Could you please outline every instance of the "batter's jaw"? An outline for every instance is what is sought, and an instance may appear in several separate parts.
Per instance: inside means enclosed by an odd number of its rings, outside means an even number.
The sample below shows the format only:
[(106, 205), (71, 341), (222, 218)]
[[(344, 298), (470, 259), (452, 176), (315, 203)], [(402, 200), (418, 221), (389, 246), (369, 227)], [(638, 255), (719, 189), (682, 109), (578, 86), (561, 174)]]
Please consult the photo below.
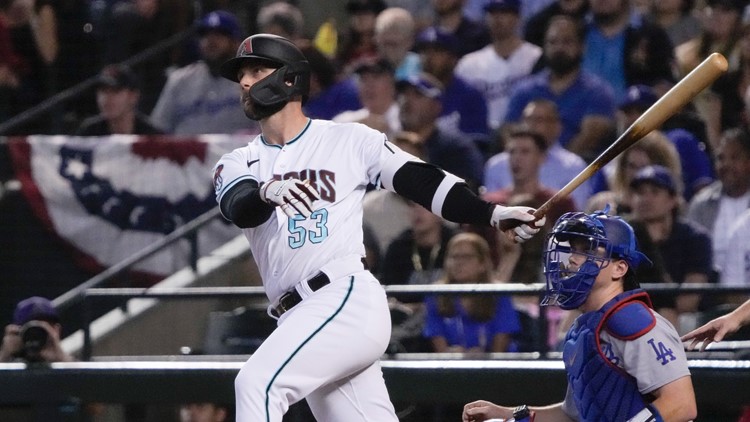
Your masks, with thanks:
[(248, 92), (243, 92), (241, 99), (241, 103), (244, 113), (249, 119), (254, 120), (258, 120), (258, 117), (254, 110), (254, 104), (252, 99)]

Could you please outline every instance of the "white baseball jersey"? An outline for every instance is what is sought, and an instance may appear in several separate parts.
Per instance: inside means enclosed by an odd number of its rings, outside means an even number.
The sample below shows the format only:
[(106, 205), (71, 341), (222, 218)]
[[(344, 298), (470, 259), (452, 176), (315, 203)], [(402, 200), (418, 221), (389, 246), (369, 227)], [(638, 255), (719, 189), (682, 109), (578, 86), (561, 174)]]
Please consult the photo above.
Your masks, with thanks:
[(467, 54), (459, 60), (455, 69), (455, 74), (462, 78), (468, 83), (483, 93), (488, 107), (488, 125), (494, 129), (501, 125), (505, 116), (513, 87), (520, 80), (530, 74), (533, 67), (538, 60), (542, 53), (541, 48), (528, 42), (523, 42), (507, 59), (499, 56), (491, 44), (475, 52)]
[[(277, 206), (267, 220), (254, 227), (244, 229), (271, 303), (275, 304), (284, 292), (296, 289), (304, 300), (280, 316), (278, 328), (268, 337), (243, 366), (235, 381), (238, 422), (261, 421), (280, 422), (289, 405), (305, 398), (318, 421), (370, 420), (396, 422), (397, 418), (384, 383), (379, 361), (389, 342), (391, 329), (387, 297), (378, 280), (363, 268), (362, 202), (367, 185), (380, 183), (392, 189), (393, 174), (407, 161), (419, 161), (388, 142), (384, 134), (357, 123), (340, 124), (321, 120), (310, 120), (300, 134), (283, 146), (266, 143), (261, 134), (247, 145), (223, 156), (214, 168), (214, 182), (218, 201), (237, 184), (251, 179), (259, 183), (273, 179), (293, 178), (310, 181), (320, 195), (309, 218), (288, 216)], [(313, 293), (306, 281), (321, 271), (328, 276), (331, 283)]]
[(272, 303), (302, 280), (312, 277), (325, 266), (335, 261), (359, 262), (364, 255), (362, 224), (362, 201), (368, 184), (375, 184), (384, 167), (393, 167), (385, 173), (392, 173), (407, 159), (419, 160), (406, 154), (387, 141), (384, 134), (357, 123), (340, 124), (321, 120), (310, 120), (304, 130), (294, 139), (281, 146), (266, 143), (261, 134), (247, 145), (222, 156), (214, 170), (216, 194), (219, 202), (226, 191), (242, 180), (253, 179), (260, 183), (274, 178), (279, 179), (293, 178), (310, 181), (320, 194), (321, 199), (313, 203), (314, 211), (309, 218), (288, 218), (278, 206), (269, 220), (258, 226), (242, 230), (249, 242), (269, 299)]

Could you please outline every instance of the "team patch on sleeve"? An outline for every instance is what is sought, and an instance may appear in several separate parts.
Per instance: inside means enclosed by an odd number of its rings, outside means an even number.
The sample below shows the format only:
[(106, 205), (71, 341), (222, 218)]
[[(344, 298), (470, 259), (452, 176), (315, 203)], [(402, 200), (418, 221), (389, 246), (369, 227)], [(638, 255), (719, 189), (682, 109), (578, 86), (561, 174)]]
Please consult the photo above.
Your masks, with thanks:
[(219, 164), (214, 170), (213, 180), (214, 188), (217, 193), (221, 190), (223, 183), (223, 178), (221, 174), (223, 170), (224, 166), (223, 164)]
[(631, 340), (640, 337), (651, 330), (656, 325), (656, 319), (649, 307), (641, 302), (630, 302), (618, 309), (607, 319), (606, 326), (606, 330), (612, 335), (620, 339), (627, 340)]

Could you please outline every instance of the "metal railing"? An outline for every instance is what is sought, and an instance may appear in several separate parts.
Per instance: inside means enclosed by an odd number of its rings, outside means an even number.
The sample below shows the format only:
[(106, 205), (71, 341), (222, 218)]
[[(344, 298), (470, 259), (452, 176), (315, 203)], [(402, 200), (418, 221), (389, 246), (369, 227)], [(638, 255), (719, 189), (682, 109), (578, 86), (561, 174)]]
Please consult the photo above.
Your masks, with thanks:
[[(211, 299), (265, 298), (265, 290), (259, 286), (241, 287), (136, 288), (91, 288), (83, 289), (84, 309), (89, 309), (91, 300), (107, 298), (117, 298), (125, 300), (136, 299), (160, 299), (164, 300)], [(543, 296), (546, 288), (544, 283), (525, 284), (519, 283), (495, 283), (491, 284), (452, 284), (402, 285), (384, 286), (387, 296), (402, 298), (407, 297), (412, 299), (429, 295), (474, 294), (494, 294)], [(696, 293), (707, 295), (741, 294), (750, 294), (750, 286), (718, 286), (714, 284), (643, 283), (641, 287), (654, 297), (673, 294)], [(93, 348), (90, 325), (90, 319), (85, 319), (83, 329), (83, 341), (82, 360), (90, 360), (93, 355)], [(546, 338), (542, 331), (547, 329), (546, 307), (541, 307), (536, 326), (539, 331), (538, 339)], [(538, 352), (545, 353), (550, 351), (545, 341), (541, 340), (534, 346)], [(91, 315), (86, 310), (83, 315)]]
[[(166, 247), (182, 240), (187, 240), (189, 244), (189, 264), (193, 271), (197, 271), (197, 263), (199, 258), (198, 247), (198, 231), (218, 217), (220, 213), (219, 208), (215, 207), (182, 226), (165, 236), (160, 240), (136, 253), (124, 260), (110, 267), (74, 288), (53, 299), (53, 304), (59, 311), (63, 311), (77, 304), (82, 303), (90, 290), (98, 288), (110, 281), (127, 273), (130, 268), (142, 261), (160, 252)], [(90, 307), (83, 305), (82, 315), (86, 333), (91, 319)]]
[[(236, 355), (230, 358), (199, 356), (192, 359), (181, 356), (165, 356), (160, 359), (54, 363), (48, 365), (0, 364), (0, 404), (39, 403), (60, 403), (73, 397), (86, 402), (119, 403), (182, 403), (199, 401), (230, 402), (234, 400), (234, 378), (248, 356)], [(383, 375), (393, 402), (461, 404), (481, 398), (506, 403), (546, 404), (563, 399), (566, 383), (564, 366), (561, 360), (539, 360), (501, 359), (493, 353), (493, 358), (461, 358), (445, 359), (436, 354), (429, 359), (385, 359), (381, 361)], [(734, 411), (747, 404), (750, 387), (750, 360), (724, 360), (692, 359), (688, 361), (702, 420), (711, 420), (717, 409)]]

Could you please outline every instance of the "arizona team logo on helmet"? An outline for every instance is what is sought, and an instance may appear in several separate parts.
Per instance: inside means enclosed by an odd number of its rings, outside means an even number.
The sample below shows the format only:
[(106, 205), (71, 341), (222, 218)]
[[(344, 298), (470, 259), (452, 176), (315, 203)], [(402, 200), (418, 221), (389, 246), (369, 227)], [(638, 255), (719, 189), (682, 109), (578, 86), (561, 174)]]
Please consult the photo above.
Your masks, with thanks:
[(296, 45), (288, 39), (273, 34), (257, 34), (247, 38), (240, 44), (235, 57), (223, 63), (220, 69), (220, 74), (225, 78), (235, 82), (239, 82), (238, 75), (242, 66), (249, 62), (261, 63), (267, 66), (277, 68), (274, 72), (253, 85), (249, 93), (254, 105), (253, 114), (248, 117), (257, 120), (272, 115), (285, 106), (294, 96), (301, 96), (304, 103), (309, 95), (310, 76), (311, 72), (309, 63), (304, 55)]
[[(564, 309), (576, 309), (586, 301), (600, 271), (613, 259), (624, 259), (632, 269), (644, 262), (652, 263), (644, 254), (637, 250), (635, 234), (631, 226), (619, 217), (607, 215), (608, 206), (603, 210), (588, 214), (581, 212), (567, 213), (560, 217), (551, 231), (547, 236), (544, 254), (544, 268), (547, 284), (547, 293), (542, 301), (541, 305), (556, 305)], [(574, 254), (584, 256), (586, 261), (576, 269), (571, 268), (569, 259)]]
[(252, 48), (252, 43), (250, 38), (247, 38), (247, 39), (243, 41), (236, 55), (237, 56), (248, 56), (252, 54), (253, 53)]
[(239, 46), (235, 57), (224, 62), (220, 69), (221, 76), (238, 83), (238, 71), (245, 62), (254, 60), (264, 62), (278, 67), (287, 66), (288, 75), (300, 75), (305, 76), (309, 83), (310, 67), (308, 60), (298, 47), (291, 41), (283, 37), (271, 34), (257, 34), (246, 38)]

